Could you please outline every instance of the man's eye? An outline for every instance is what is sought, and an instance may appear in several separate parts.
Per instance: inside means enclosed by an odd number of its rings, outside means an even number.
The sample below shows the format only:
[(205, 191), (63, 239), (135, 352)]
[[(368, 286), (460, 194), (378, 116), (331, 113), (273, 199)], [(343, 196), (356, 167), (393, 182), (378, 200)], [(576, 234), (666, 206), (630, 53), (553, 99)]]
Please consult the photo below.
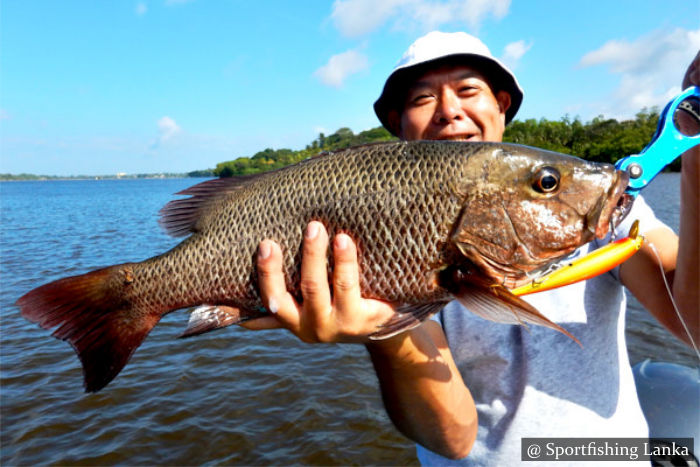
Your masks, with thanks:
[(414, 105), (419, 105), (425, 103), (426, 103), (430, 100), (430, 96), (427, 94), (419, 94), (414, 97), (411, 101)]
[(459, 88), (458, 91), (461, 94), (470, 94), (475, 92), (479, 89), (474, 86), (463, 86)]

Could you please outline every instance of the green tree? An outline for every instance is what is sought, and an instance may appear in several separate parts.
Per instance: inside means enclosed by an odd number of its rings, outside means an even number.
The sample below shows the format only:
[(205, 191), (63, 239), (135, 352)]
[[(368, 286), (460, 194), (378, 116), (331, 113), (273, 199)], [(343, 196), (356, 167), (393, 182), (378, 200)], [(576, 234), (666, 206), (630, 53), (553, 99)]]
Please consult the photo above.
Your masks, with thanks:
[[(601, 116), (595, 118), (589, 122), (584, 123), (578, 118), (563, 117), (559, 120), (536, 119), (516, 120), (506, 127), (504, 141), (570, 154), (592, 161), (613, 163), (625, 156), (639, 153), (649, 142), (655, 131), (659, 118), (657, 109), (642, 109), (633, 120), (619, 121)], [(299, 150), (266, 148), (250, 157), (239, 157), (231, 161), (219, 163), (213, 171), (215, 175), (221, 177), (253, 174), (286, 166), (300, 161), (324, 151), (337, 151), (347, 147), (370, 143), (396, 140), (384, 127), (377, 127), (354, 134), (350, 128), (344, 127), (329, 135), (322, 133), (303, 149)], [(672, 164), (671, 169), (680, 170), (680, 158)]]

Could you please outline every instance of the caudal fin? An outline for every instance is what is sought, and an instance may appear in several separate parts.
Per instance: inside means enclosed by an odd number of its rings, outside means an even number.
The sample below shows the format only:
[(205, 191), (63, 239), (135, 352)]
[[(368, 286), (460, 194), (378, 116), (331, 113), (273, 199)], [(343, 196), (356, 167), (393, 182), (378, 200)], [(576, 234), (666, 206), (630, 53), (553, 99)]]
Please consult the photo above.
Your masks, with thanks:
[(159, 320), (162, 313), (158, 310), (141, 309), (130, 300), (133, 277), (131, 265), (125, 264), (97, 270), (83, 275), (60, 279), (30, 291), (19, 299), (16, 304), (20, 307), (22, 316), (46, 329), (57, 327), (52, 335), (70, 343), (77, 353), (83, 366), (84, 385), (86, 392), (96, 392), (108, 384), (124, 367), (135, 350)]

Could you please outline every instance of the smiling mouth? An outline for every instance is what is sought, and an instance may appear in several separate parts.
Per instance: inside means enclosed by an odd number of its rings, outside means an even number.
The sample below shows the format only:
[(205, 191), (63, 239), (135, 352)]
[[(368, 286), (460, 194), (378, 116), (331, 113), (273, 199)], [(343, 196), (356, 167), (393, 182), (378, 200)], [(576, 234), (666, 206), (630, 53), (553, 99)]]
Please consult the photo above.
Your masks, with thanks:
[(441, 136), (437, 138), (438, 140), (455, 141), (474, 141), (477, 137), (478, 136), (473, 134), (471, 135), (453, 135)]

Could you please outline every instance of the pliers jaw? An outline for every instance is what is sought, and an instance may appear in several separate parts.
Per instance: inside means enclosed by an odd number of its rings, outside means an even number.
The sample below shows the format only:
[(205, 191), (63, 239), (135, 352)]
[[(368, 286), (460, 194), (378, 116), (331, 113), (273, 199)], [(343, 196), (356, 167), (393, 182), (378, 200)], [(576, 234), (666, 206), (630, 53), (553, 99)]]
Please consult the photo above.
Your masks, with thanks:
[(631, 155), (619, 160), (614, 166), (619, 170), (626, 171), (630, 179), (626, 193), (634, 197), (660, 172), (684, 152), (700, 143), (700, 134), (691, 136), (682, 134), (676, 127), (673, 120), (674, 112), (679, 108), (688, 112), (696, 118), (700, 118), (700, 87), (691, 86), (669, 102), (661, 113), (656, 131), (651, 141), (639, 154)]

